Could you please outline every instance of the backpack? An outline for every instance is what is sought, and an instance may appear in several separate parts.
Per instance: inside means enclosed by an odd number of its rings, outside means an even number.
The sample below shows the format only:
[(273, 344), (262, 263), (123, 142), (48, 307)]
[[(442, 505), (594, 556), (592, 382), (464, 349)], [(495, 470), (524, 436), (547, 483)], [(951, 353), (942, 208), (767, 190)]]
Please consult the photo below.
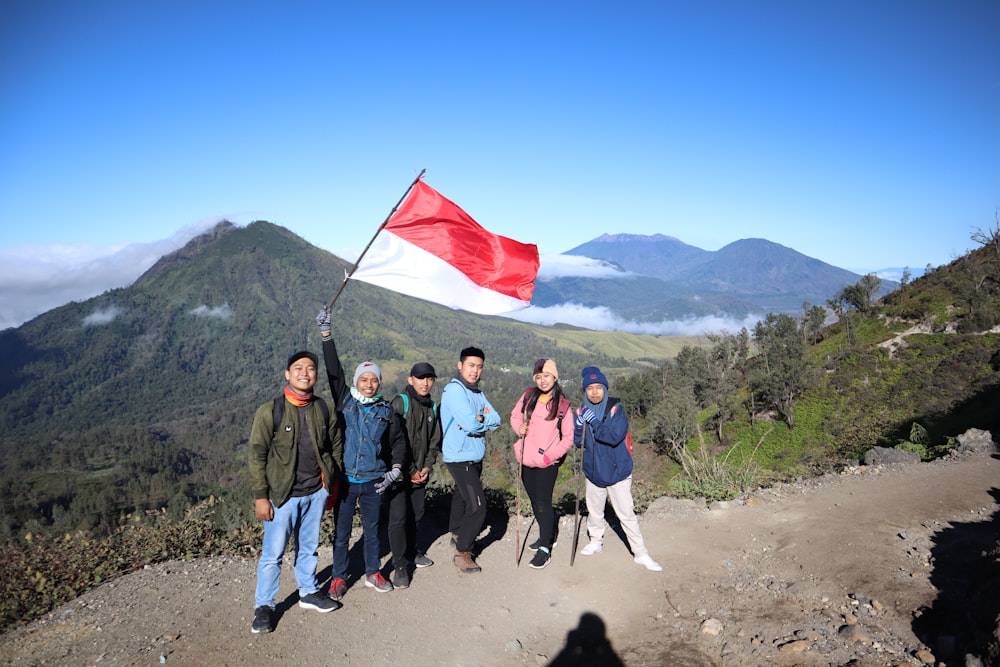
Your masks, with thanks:
[[(569, 401), (562, 396), (558, 406), (557, 417), (557, 428), (560, 440), (562, 439), (562, 422), (567, 410), (563, 405), (570, 406)], [(528, 388), (523, 394), (521, 402), (521, 411), (523, 415), (526, 411), (526, 402), (533, 388)]]
[[(405, 421), (408, 415), (409, 407), (409, 396), (404, 392), (397, 395), (402, 399), (403, 406), (403, 410), (402, 417)], [(439, 416), (438, 415), (438, 404), (432, 400), (432, 410), (435, 417)]]

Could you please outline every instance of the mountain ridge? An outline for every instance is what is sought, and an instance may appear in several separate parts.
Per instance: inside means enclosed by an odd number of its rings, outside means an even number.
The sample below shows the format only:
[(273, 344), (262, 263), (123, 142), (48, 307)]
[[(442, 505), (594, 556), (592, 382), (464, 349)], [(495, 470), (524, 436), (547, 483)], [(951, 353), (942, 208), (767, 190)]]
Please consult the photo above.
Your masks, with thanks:
[[(744, 318), (749, 313), (782, 312), (795, 315), (802, 312), (803, 303), (824, 304), (841, 289), (857, 282), (861, 275), (828, 264), (766, 239), (752, 238), (737, 240), (715, 251), (706, 251), (667, 235), (604, 234), (563, 253), (605, 261), (627, 270), (630, 276), (595, 278), (589, 289), (594, 296), (609, 291), (611, 298), (590, 297), (590, 303), (607, 307), (617, 314), (643, 321), (704, 316), (706, 310), (721, 315)], [(548, 306), (571, 299), (579, 285), (563, 277), (548, 279), (539, 299), (539, 305)], [(654, 309), (639, 305), (654, 299), (656, 295), (667, 295), (675, 301)], [(625, 283), (634, 278), (632, 274), (655, 280), (639, 291)], [(885, 291), (890, 291), (897, 283), (885, 281)]]

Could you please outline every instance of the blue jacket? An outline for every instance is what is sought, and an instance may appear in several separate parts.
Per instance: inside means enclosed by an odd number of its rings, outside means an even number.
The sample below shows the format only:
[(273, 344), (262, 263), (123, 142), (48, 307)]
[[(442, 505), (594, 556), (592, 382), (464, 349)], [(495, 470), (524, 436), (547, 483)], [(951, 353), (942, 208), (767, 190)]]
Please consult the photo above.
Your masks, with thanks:
[(596, 486), (607, 487), (627, 479), (633, 472), (633, 459), (625, 443), (629, 427), (628, 419), (619, 400), (615, 398), (609, 398), (605, 415), (603, 420), (586, 423), (582, 428), (574, 424), (574, 444), (578, 447), (584, 445), (583, 472), (587, 479)]
[[(442, 426), (444, 434), (442, 447), (443, 459), (445, 463), (468, 462), (479, 462), (484, 458), (486, 442), (485, 436), (488, 431), (496, 430), (501, 425), (501, 419), (499, 414), (488, 401), (483, 393), (471, 391), (457, 379), (453, 378), (443, 390), (440, 408)], [(477, 418), (480, 414), (484, 418), (481, 423)]]
[(392, 467), (399, 467), (406, 473), (408, 449), (405, 428), (402, 419), (391, 407), (389, 402), (383, 399), (369, 404), (361, 404), (350, 393), (335, 344), (332, 338), (323, 339), (323, 354), (329, 382), (337, 408), (344, 417), (344, 471), (349, 479), (364, 482), (378, 479)]

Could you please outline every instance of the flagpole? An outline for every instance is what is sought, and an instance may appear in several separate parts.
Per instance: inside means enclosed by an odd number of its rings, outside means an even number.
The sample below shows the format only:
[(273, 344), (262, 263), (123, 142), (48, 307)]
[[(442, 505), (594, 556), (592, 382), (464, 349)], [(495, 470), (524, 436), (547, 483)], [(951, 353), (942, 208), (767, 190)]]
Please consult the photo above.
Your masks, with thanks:
[(426, 168), (423, 168), (414, 180), (409, 186), (378, 228), (376, 232), (363, 250), (348, 274), (345, 277), (336, 293), (327, 305), (325, 310), (330, 311), (346, 286), (347, 282), (357, 269), (361, 261), (375, 240), (377, 236), (383, 229), (413, 188), (426, 172)]

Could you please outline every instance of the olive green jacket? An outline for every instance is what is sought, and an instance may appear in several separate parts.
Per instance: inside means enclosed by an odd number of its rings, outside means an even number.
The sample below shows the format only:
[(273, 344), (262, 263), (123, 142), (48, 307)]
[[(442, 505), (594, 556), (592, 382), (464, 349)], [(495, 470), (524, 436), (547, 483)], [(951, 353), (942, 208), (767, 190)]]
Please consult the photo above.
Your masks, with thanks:
[[(274, 400), (260, 406), (255, 413), (248, 446), (249, 473), (254, 499), (269, 499), (278, 508), (287, 501), (291, 493), (296, 477), (300, 426), (297, 407), (286, 402), (281, 424), (274, 429), (273, 420)], [(323, 475), (325, 488), (330, 492), (343, 468), (344, 433), (338, 414), (328, 401), (330, 424), (325, 428), (323, 411), (315, 402), (325, 399), (314, 397), (306, 417), (306, 421), (311, 431), (316, 457)]]

